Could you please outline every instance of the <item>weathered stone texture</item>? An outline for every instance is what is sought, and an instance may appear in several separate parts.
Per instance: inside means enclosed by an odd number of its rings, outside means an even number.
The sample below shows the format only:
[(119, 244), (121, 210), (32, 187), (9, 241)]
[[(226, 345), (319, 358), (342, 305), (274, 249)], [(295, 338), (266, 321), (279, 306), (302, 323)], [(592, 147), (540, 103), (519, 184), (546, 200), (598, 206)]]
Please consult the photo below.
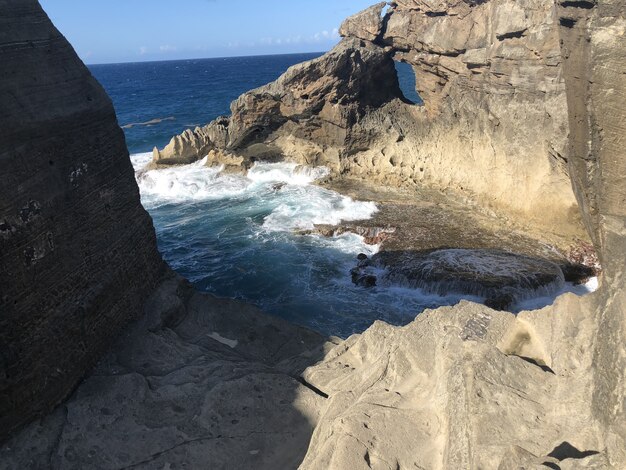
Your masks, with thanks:
[[(348, 175), (392, 185), (417, 185), (455, 192), (520, 223), (571, 236), (585, 237), (568, 176), (566, 139), (568, 134), (567, 111), (555, 10), (552, 0), (526, 0), (522, 2), (502, 1), (472, 2), (393, 2), (382, 18), (385, 3), (378, 4), (346, 20), (339, 31), (345, 37), (337, 47), (318, 60), (297, 66), (273, 83), (243, 95), (232, 105), (227, 150), (251, 158), (265, 158), (264, 148), (271, 147), (273, 156), (305, 163), (326, 163), (336, 175)], [(425, 102), (422, 107), (407, 103), (395, 89), (396, 75), (390, 58), (411, 63), (416, 75), (416, 88)], [(175, 139), (162, 153), (155, 152), (155, 161), (193, 158), (193, 143), (181, 151), (177, 141), (196, 138), (202, 150), (194, 158), (206, 156), (204, 137), (188, 133)], [(344, 91), (341, 82), (368, 87), (359, 94)], [(371, 95), (386, 98), (377, 102), (367, 100)]]
[[(604, 264), (599, 292), (581, 298), (568, 294), (546, 309), (514, 315), (467, 302), (422, 313), (406, 327), (393, 327), (379, 321), (361, 335), (327, 344), (317, 335), (263, 315), (251, 306), (196, 293), (177, 278), (166, 279), (146, 304), (147, 315), (115, 345), (96, 370), (54, 414), (31, 425), (0, 448), (0, 468), (172, 468), (180, 466), (222, 468), (399, 469), (516, 469), (520, 468), (621, 469), (626, 468), (626, 304), (624, 278), (626, 259), (626, 159), (623, 152), (626, 51), (625, 0), (584, 1), (562, 3), (544, 33), (552, 47), (560, 31), (565, 62), (563, 69), (572, 135), (566, 159), (554, 167), (571, 177), (584, 219)], [(441, 91), (443, 99), (427, 112), (407, 107), (397, 95), (397, 83), (379, 91), (363, 77), (378, 78), (369, 66), (389, 67), (389, 50), (350, 37), (322, 59), (294, 67), (280, 81), (244, 95), (234, 105), (223, 148), (239, 153), (243, 166), (255, 156), (244, 151), (253, 148), (276, 153), (299, 148), (301, 160), (335, 162), (340, 171), (356, 171), (345, 158), (367, 153), (384, 132), (388, 147), (426, 129), (435, 149), (463, 134), (465, 145), (477, 147), (482, 132), (494, 146), (499, 126), (519, 125), (504, 139), (524, 152), (520, 135), (531, 142), (531, 109), (539, 104), (542, 114), (551, 108), (531, 89), (514, 91), (493, 69), (477, 78), (489, 91), (482, 95), (456, 75)], [(523, 16), (510, 2), (397, 1), (393, 13), (421, 25), (447, 17), (468, 17), (483, 8), (493, 43), (532, 39), (534, 25), (522, 30), (538, 10), (525, 4)], [(489, 128), (478, 114), (476, 127), (451, 136), (442, 124), (465, 119), (461, 111), (479, 100), (491, 110), (501, 90), (503, 100), (515, 100), (511, 114)], [(44, 217), (48, 201), (36, 197), (15, 206), (23, 209), (2, 225), (3, 243)], [(71, 191), (81, 191), (83, 178), (94, 177), (76, 164), (84, 157), (74, 154), (70, 174)], [(512, 190), (518, 198), (529, 197), (532, 180), (517, 166)], [(565, 121), (562, 85), (557, 86), (553, 120)], [(488, 51), (465, 52), (465, 64), (487, 65)], [(518, 65), (539, 59), (510, 57), (508, 81), (519, 75)], [(494, 177), (484, 166), (467, 167), (475, 179)], [(127, 231), (111, 213), (101, 227)], [(56, 250), (42, 258), (29, 257), (31, 265), (51, 269), (44, 263)], [(438, 54), (443, 62), (458, 46), (454, 43)], [(425, 43), (442, 35), (422, 32), (417, 39)], [(98, 117), (104, 106), (86, 111), (86, 118)], [(48, 138), (43, 126), (35, 126), (32, 135)], [(78, 298), (89, 292), (89, 284), (75, 288)], [(381, 156), (362, 175), (380, 168)], [(66, 228), (61, 209), (52, 215)], [(313, 124), (330, 126), (317, 136)], [(512, 8), (509, 16), (498, 12), (501, 5)], [(134, 185), (129, 181), (127, 189), (136, 201)], [(0, 89), (0, 97), (19, 96)], [(40, 161), (21, 159), (25, 167)], [(2, 198), (15, 198), (2, 187)], [(548, 3), (542, 3), (541, 14), (547, 14)], [(146, 280), (145, 270), (134, 278)], [(73, 193), (60, 193), (71, 202)], [(102, 303), (121, 299), (102, 297)]]
[(0, 149), (0, 353), (0, 439), (35, 416), (47, 412), (70, 392), (129, 319), (138, 314), (162, 267), (150, 218), (141, 205), (122, 131), (118, 126), (112, 103), (35, 0), (1, 0), (0, 5)]
[(626, 461), (626, 282), (625, 278), (626, 256), (626, 153), (624, 145), (626, 130), (626, 82), (623, 77), (626, 72), (626, 3), (622, 0), (603, 0), (596, 3), (580, 1), (561, 2), (558, 9), (564, 61), (565, 81), (567, 86), (571, 133), (570, 144), (570, 170), (573, 186), (583, 213), (583, 218), (600, 254), (605, 271), (602, 298), (596, 313), (598, 334), (594, 357), (595, 375), (593, 399), (594, 410), (601, 420), (611, 462), (617, 468)]
[(0, 448), (0, 470), (18, 470), (34, 468), (61, 469), (160, 469), (164, 468), (217, 469), (288, 469), (297, 467), (306, 453), (312, 431), (325, 398), (298, 380), (304, 364), (315, 363), (329, 348), (320, 335), (263, 314), (253, 306), (196, 292), (189, 284), (173, 276), (160, 285), (146, 303), (146, 315), (124, 334), (67, 402), (46, 418), (35, 422)]

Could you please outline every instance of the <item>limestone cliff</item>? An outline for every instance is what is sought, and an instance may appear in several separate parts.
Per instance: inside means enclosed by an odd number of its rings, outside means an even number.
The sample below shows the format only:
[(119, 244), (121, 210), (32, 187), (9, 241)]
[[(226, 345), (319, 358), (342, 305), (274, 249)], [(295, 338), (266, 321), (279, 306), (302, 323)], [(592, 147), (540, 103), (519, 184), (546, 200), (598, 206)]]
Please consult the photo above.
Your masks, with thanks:
[[(243, 95), (232, 104), (230, 124), (223, 117), (218, 122), (228, 138), (215, 140), (211, 146), (223, 150), (211, 156), (217, 164), (225, 151), (251, 159), (284, 158), (304, 163), (326, 163), (338, 174), (399, 185), (417, 185), (444, 189), (469, 197), (519, 222), (566, 234), (581, 236), (582, 228), (568, 176), (566, 101), (555, 7), (551, 0), (530, 0), (523, 2), (407, 1), (393, 2), (385, 14), (382, 2), (345, 21), (340, 30), (345, 39), (324, 57), (292, 68), (275, 82)], [(203, 139), (218, 123), (175, 137), (170, 145), (155, 154), (155, 162), (177, 162), (205, 156), (208, 148)], [(399, 92), (393, 60), (408, 62), (415, 70), (417, 89), (424, 101), (424, 107), (407, 103)]]
[[(622, 469), (626, 467), (626, 160), (621, 141), (624, 135), (626, 85), (625, 0), (564, 1), (553, 11), (562, 42), (563, 72), (571, 131), (567, 168), (584, 218), (605, 266), (600, 290), (589, 297), (562, 296), (554, 306), (517, 316), (468, 302), (420, 314), (414, 322), (401, 329), (378, 322), (361, 335), (325, 343), (318, 335), (263, 315), (253, 307), (197, 293), (177, 277), (166, 278), (145, 304), (146, 315), (114, 345), (90, 377), (50, 416), (35, 422), (0, 447), (0, 468)], [(143, 242), (124, 253), (135, 263), (110, 274), (124, 283), (116, 291), (107, 291), (108, 277), (99, 278), (105, 294), (97, 300), (112, 326), (120, 319), (119, 301), (134, 313), (144, 289), (148, 289), (152, 261), (157, 264), (149, 222), (140, 208), (125, 153), (108, 152), (120, 142), (108, 101), (33, 2), (0, 1), (1, 21), (19, 15), (32, 20), (30, 29), (2, 27), (18, 39), (5, 39), (0, 50), (10, 68), (0, 71), (0, 97), (12, 117), (3, 122), (2, 167), (9, 168), (10, 177), (2, 179), (2, 268), (15, 270), (12, 277), (2, 276), (2, 364), (9, 363), (5, 351), (22, 350), (33, 366), (49, 365), (35, 342), (44, 340), (44, 346), (54, 347), (53, 331), (65, 341), (54, 359), (64, 365), (70, 353), (85, 364), (85, 349), (96, 355), (99, 344), (85, 342), (95, 330), (90, 322), (91, 308), (72, 324), (55, 315), (49, 328), (27, 343), (17, 334), (46, 320), (48, 310), (17, 311), (6, 301), (40, 298), (53, 278), (68, 277), (76, 287), (60, 299), (88, 298), (93, 291), (91, 274), (117, 268), (117, 259), (102, 260), (115, 229), (118, 237), (143, 236)], [(304, 122), (316, 122), (306, 108), (285, 107), (258, 90), (246, 95), (278, 114), (242, 114), (240, 123), (257, 123), (250, 134), (229, 123), (219, 134), (235, 148), (252, 142), (271, 153), (265, 130), (295, 124), (294, 109), (303, 109)], [(372, 108), (402, 110), (395, 87), (365, 98), (374, 101), (361, 108), (358, 87), (331, 77), (330, 90), (346, 90), (345, 108), (353, 114), (337, 114), (338, 141), (364, 129), (358, 126), (340, 128), (352, 116), (367, 122)], [(26, 72), (44, 62), (45, 52), (55, 46), (42, 39), (43, 51), (33, 39), (52, 32), (68, 61), (44, 96), (61, 97), (57, 102), (48, 102), (35, 92)], [(41, 273), (17, 262), (31, 251), (4, 248), (33, 224), (42, 234), (61, 229), (63, 258), (45, 250), (46, 257), (26, 257)], [(397, 1), (396, 10), (427, 17), (461, 16), (473, 8), (501, 3)], [(390, 57), (364, 41), (350, 39), (352, 52), (334, 51), (351, 69), (377, 57), (382, 70)], [(99, 250), (87, 253), (98, 258), (100, 270), (79, 271), (70, 248), (84, 250), (80, 243), (72, 245), (65, 230), (78, 230)], [(134, 230), (98, 205), (102, 195), (99, 188), (85, 195), (80, 184), (107, 182), (113, 207), (139, 223)], [(51, 170), (35, 172), (36, 165), (72, 168), (69, 174), (52, 172), (58, 192), (39, 193), (31, 180), (46, 183)], [(0, 368), (5, 402), (7, 383), (25, 393), (24, 369)], [(373, 36), (379, 7), (366, 13), (368, 27), (363, 35)], [(19, 199), (25, 186), (42, 200), (27, 206)], [(94, 241), (90, 208), (96, 206), (101, 237)], [(23, 285), (12, 284), (27, 272), (34, 280), (30, 297)], [(2, 417), (11, 427), (21, 415), (2, 409)], [(77, 98), (84, 89), (92, 100), (82, 109)], [(77, 123), (70, 117), (79, 114), (85, 133), (74, 134)], [(444, 113), (448, 97), (427, 113)], [(356, 31), (360, 21), (346, 23), (341, 31)], [(77, 206), (80, 226), (66, 216)], [(45, 204), (68, 201), (47, 214)], [(521, 133), (535, 124), (520, 120)], [(32, 417), (24, 402), (13, 401)], [(41, 104), (35, 115), (29, 100)], [(85, 277), (78, 282), (71, 273), (78, 271)], [(75, 382), (66, 374), (63, 387)], [(354, 46), (365, 49), (352, 57)], [(72, 303), (62, 305), (71, 314)]]
[(153, 288), (162, 268), (151, 220), (141, 205), (122, 131), (118, 126), (111, 101), (75, 54), (71, 46), (54, 27), (35, 0), (1, 0), (0, 5), (0, 155), (0, 396), (0, 440), (24, 423), (48, 411), (69, 393), (128, 321), (141, 313), (143, 302)]

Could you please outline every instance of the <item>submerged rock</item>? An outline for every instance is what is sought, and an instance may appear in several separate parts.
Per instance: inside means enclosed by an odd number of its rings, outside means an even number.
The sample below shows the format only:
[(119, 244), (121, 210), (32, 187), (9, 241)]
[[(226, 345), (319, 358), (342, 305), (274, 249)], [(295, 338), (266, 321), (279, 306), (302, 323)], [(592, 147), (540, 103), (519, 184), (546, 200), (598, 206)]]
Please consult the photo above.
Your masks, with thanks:
[(459, 294), (483, 297), (487, 306), (500, 310), (508, 309), (515, 303), (525, 299), (557, 292), (564, 284), (564, 276), (559, 266), (553, 262), (513, 253), (496, 250), (442, 249), (422, 252), (391, 252), (383, 251), (375, 255), (368, 264), (375, 265), (385, 268), (384, 280), (388, 283), (412, 287), (440, 295)]
[(361, 287), (370, 288), (377, 286), (377, 277), (374, 275), (367, 272), (367, 270), (360, 266), (354, 268), (350, 271), (352, 282), (356, 285)]

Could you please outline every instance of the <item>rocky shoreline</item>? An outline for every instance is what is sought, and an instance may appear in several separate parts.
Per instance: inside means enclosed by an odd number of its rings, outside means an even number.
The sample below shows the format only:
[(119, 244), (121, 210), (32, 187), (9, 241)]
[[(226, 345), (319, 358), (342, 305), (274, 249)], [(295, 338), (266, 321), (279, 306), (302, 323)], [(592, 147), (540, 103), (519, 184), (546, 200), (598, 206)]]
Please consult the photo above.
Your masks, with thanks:
[[(552, 306), (515, 315), (470, 302), (423, 312), (412, 323), (400, 328), (380, 322), (346, 340), (328, 339), (268, 316), (246, 304), (198, 293), (163, 264), (156, 247), (154, 230), (141, 204), (126, 148), (109, 99), (35, 0), (9, 0), (0, 3), (0, 105), (0, 162), (6, 173), (0, 179), (0, 267), (0, 468), (105, 469), (219, 468), (386, 469), (622, 469), (626, 464), (626, 290), (626, 231), (624, 134), (626, 89), (626, 26), (623, 0), (548, 2), (395, 0), (385, 13), (383, 2), (349, 19), (341, 28), (345, 40), (322, 58), (292, 68), (276, 82), (243, 95), (232, 105), (232, 116), (176, 139), (155, 157), (170, 162), (197, 159), (204, 137), (216, 154), (234, 155), (246, 165), (260, 155), (331, 167), (335, 174), (396, 187), (450, 192), (463, 203), (436, 206), (440, 199), (410, 197), (407, 205), (387, 190), (372, 238), (385, 234), (388, 248), (412, 239), (421, 249), (454, 248), (510, 247), (521, 253), (545, 255), (551, 245), (583, 262), (590, 251), (582, 228), (586, 228), (602, 266), (599, 290), (588, 296), (561, 295)], [(415, 67), (423, 108), (404, 102), (392, 72), (394, 58), (407, 61)], [(358, 183), (356, 191), (381, 191)], [(569, 251), (569, 244), (577, 238), (585, 242)]]
[[(558, 290), (566, 282), (581, 284), (600, 274), (601, 268), (594, 250), (587, 241), (559, 236), (533, 238), (539, 235), (515, 226), (510, 221), (491, 213), (467, 210), (467, 204), (438, 191), (422, 189), (394, 189), (354, 179), (332, 178), (322, 185), (356, 199), (375, 202), (380, 210), (370, 219), (345, 223), (336, 226), (318, 225), (313, 232), (326, 236), (336, 236), (348, 231), (365, 237), (366, 243), (379, 245), (381, 250), (370, 259), (360, 258), (352, 273), (353, 282), (368, 288), (377, 285), (376, 271), (384, 269), (386, 281), (419, 288), (442, 295), (452, 292), (485, 298), (488, 306), (501, 310), (509, 309), (524, 296)], [(449, 257), (452, 253), (456, 259), (450, 263), (434, 262), (436, 258)]]

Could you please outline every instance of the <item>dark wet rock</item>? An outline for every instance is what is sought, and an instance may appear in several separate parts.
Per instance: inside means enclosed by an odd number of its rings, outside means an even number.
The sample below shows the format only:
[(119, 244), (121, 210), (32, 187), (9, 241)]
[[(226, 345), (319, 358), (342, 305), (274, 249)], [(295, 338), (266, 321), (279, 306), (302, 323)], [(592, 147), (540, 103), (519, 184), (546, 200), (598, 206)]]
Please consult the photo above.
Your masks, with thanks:
[(495, 296), (487, 298), (484, 303), (488, 307), (500, 311), (504, 311), (510, 309), (514, 303), (515, 299), (513, 295), (505, 293)]
[(441, 295), (456, 294), (471, 295), (488, 299), (491, 305), (500, 310), (508, 308), (515, 302), (542, 293), (554, 292), (563, 286), (564, 277), (559, 265), (549, 261), (497, 250), (443, 249), (424, 252), (383, 252), (374, 256), (372, 262), (386, 268), (385, 281), (406, 285)]
[(362, 269), (364, 268), (360, 266), (351, 270), (351, 277), (352, 281), (355, 285), (367, 288), (371, 288), (377, 286), (377, 278), (375, 275), (368, 273), (366, 269)]
[(592, 267), (581, 264), (576, 264), (568, 263), (560, 266), (563, 273), (565, 281), (570, 282), (576, 285), (583, 284), (587, 282), (591, 278), (599, 275), (599, 271)]
[(364, 261), (368, 259), (368, 256), (366, 254), (362, 253), (361, 253), (357, 255), (357, 260), (362, 261)]

